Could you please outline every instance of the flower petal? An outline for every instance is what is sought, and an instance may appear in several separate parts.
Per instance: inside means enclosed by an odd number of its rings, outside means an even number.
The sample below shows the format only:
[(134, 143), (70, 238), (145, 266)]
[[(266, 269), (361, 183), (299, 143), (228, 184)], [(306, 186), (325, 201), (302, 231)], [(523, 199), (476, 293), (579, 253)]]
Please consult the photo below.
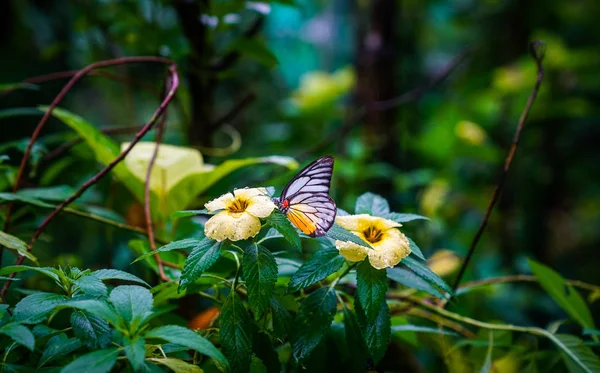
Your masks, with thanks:
[(401, 259), (409, 255), (411, 251), (409, 247), (410, 245), (408, 240), (405, 235), (396, 229), (391, 229), (385, 232), (385, 237), (377, 243), (373, 245), (374, 250), (368, 250), (369, 261), (374, 268), (378, 269), (389, 268), (393, 267), (399, 263)]
[(260, 230), (261, 227), (260, 220), (252, 215), (245, 212), (241, 213), (233, 214), (224, 211), (215, 215), (208, 220), (205, 226), (205, 235), (210, 238), (218, 241), (222, 241), (229, 238), (232, 241), (237, 241), (256, 236)]
[(248, 202), (248, 206), (246, 208), (246, 212), (253, 215), (258, 218), (264, 218), (270, 215), (276, 206), (269, 197), (263, 196), (256, 196), (251, 198)]
[(235, 197), (241, 197), (249, 200), (250, 199), (257, 196), (263, 196), (269, 198), (269, 195), (266, 189), (267, 188), (246, 188), (248, 187), (240, 189), (235, 189), (233, 193), (234, 193)]
[(339, 250), (341, 255), (346, 259), (353, 262), (357, 262), (361, 261), (365, 259), (367, 255), (367, 251), (371, 251), (363, 247), (352, 242), (336, 240), (335, 244), (337, 249)]
[(205, 208), (211, 213), (218, 210), (226, 209), (230, 203), (234, 200), (234, 197), (232, 193), (227, 193), (205, 204)]
[(347, 230), (357, 232), (361, 232), (365, 231), (368, 227), (372, 226), (380, 230), (387, 230), (393, 228), (400, 227), (400, 224), (391, 220), (366, 214), (357, 214), (359, 215), (337, 216), (335, 221), (343, 228)]

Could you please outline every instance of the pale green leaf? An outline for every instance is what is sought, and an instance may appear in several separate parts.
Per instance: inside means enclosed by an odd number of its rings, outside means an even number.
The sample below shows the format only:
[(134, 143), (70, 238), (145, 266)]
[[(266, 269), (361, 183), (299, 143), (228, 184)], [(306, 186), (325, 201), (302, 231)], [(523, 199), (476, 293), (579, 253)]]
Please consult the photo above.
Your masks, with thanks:
[(368, 214), (374, 216), (382, 216), (390, 212), (390, 208), (388, 203), (386, 199), (378, 195), (373, 193), (367, 192), (358, 197), (355, 206), (355, 214)]
[(405, 268), (401, 267), (397, 267), (393, 268), (387, 268), (387, 277), (391, 280), (413, 289), (420, 290), (441, 299), (449, 299), (446, 295), (437, 288), (422, 278), (418, 276), (413, 272)]
[(169, 368), (175, 373), (203, 373), (204, 371), (199, 366), (191, 364), (179, 359), (171, 358), (150, 358), (147, 360), (154, 363), (163, 365)]
[(26, 243), (18, 238), (2, 231), (0, 231), (0, 245), (16, 251), (19, 255), (24, 256), (35, 263), (37, 263), (37, 258), (32, 254), (28, 251), (28, 247)]
[(568, 368), (571, 373), (579, 372), (592, 373), (600, 372), (600, 358), (594, 353), (590, 347), (584, 345), (583, 340), (571, 335), (561, 334), (553, 335), (549, 333), (548, 337), (562, 350), (563, 359)]
[(430, 220), (427, 217), (415, 214), (407, 213), (398, 213), (393, 212), (382, 215), (381, 216), (385, 218), (402, 224), (403, 223), (412, 221), (417, 220)]
[(401, 267), (407, 268), (413, 272), (418, 276), (425, 280), (431, 284), (437, 286), (451, 295), (453, 294), (452, 290), (449, 285), (423, 263), (409, 256), (404, 258), (403, 258), (399, 265)]

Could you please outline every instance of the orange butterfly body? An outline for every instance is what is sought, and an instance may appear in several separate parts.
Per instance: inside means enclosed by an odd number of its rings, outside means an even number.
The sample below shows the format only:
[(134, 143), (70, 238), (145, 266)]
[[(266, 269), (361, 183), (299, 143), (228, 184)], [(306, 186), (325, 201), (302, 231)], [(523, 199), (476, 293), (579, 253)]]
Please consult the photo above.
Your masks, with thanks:
[(311, 163), (298, 173), (285, 187), (280, 198), (273, 198), (279, 208), (298, 229), (312, 237), (324, 236), (334, 223), (337, 209), (334, 201), (329, 195), (329, 191), (334, 162), (333, 156), (324, 156)]

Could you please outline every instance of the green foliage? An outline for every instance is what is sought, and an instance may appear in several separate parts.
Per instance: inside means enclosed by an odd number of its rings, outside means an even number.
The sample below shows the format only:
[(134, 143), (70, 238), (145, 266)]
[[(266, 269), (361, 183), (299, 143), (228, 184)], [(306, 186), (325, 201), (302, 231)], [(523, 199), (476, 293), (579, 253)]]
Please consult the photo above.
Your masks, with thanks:
[(252, 336), (254, 332), (254, 326), (250, 317), (237, 294), (233, 293), (227, 297), (221, 311), (221, 318), (219, 333), (224, 352), (231, 364), (232, 372), (248, 372), (251, 361), (252, 347)]
[(37, 263), (37, 258), (28, 251), (27, 244), (18, 238), (2, 231), (0, 231), (0, 245), (16, 251), (20, 255), (24, 256), (33, 262)]
[(267, 224), (276, 230), (295, 248), (299, 250), (301, 249), (301, 244), (300, 237), (296, 229), (292, 225), (288, 219), (283, 214), (278, 212), (273, 212), (266, 220)]
[(178, 292), (179, 291), (183, 291), (187, 286), (195, 281), (219, 259), (222, 251), (226, 246), (228, 242), (217, 242), (207, 238), (197, 243), (192, 249), (183, 269)]
[(117, 360), (119, 354), (119, 350), (115, 348), (110, 349), (100, 350), (89, 353), (78, 358), (63, 368), (60, 372), (63, 373), (77, 373), (81, 372), (100, 373), (107, 373), (111, 371)]
[(340, 256), (338, 251), (335, 247), (325, 246), (314, 254), (310, 259), (303, 263), (301, 267), (292, 276), (288, 285), (288, 292), (295, 292), (321, 281), (331, 274), (336, 272), (341, 268), (345, 261), (343, 257)]
[(362, 261), (357, 268), (357, 297), (365, 314), (367, 321), (372, 322), (377, 318), (381, 310), (381, 304), (385, 302), (385, 296), (388, 289), (386, 278), (386, 271), (373, 268), (367, 261)]
[(389, 344), (391, 335), (391, 320), (389, 307), (386, 302), (381, 302), (375, 317), (376, 318), (370, 319), (365, 312), (360, 300), (354, 303), (358, 322), (361, 328), (362, 334), (369, 353), (376, 364), (383, 357)]
[(242, 267), (248, 293), (248, 300), (250, 308), (257, 319), (265, 312), (269, 305), (277, 279), (277, 264), (274, 257), (269, 250), (260, 245), (255, 244), (247, 247), (244, 252), (242, 263)]

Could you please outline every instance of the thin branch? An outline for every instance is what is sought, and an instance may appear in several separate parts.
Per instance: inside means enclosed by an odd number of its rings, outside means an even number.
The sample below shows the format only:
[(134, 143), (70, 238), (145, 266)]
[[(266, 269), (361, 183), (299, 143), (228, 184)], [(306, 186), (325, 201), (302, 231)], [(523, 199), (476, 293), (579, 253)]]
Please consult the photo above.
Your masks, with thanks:
[[(78, 198), (90, 187), (96, 183), (103, 177), (107, 175), (118, 163), (122, 161), (142, 137), (151, 129), (158, 119), (164, 112), (171, 101), (179, 84), (176, 66), (169, 60), (156, 57), (132, 57), (100, 62), (90, 65), (82, 70), (70, 80), (59, 94), (42, 119), (30, 141), (28, 148), (30, 152), (32, 145), (52, 110), (60, 101), (71, 87), (85, 74), (95, 68), (108, 66), (120, 63), (137, 62), (158, 62), (169, 65), (169, 70), (171, 78), (171, 86), (166, 96), (147, 124), (136, 135), (127, 148), (108, 165), (97, 174), (85, 183), (70, 197), (57, 206), (47, 218), (43, 221), (34, 234), (31, 239), (28, 246), (28, 251), (32, 251), (31, 250), (44, 229), (60, 211)], [(7, 281), (0, 293), (0, 296), (3, 300), (7, 291), (12, 281)], [(20, 256), (16, 264), (19, 265), (23, 262), (24, 257)], [(9, 277), (14, 278), (17, 273), (12, 273)], [(26, 163), (22, 163), (22, 169)]]
[(503, 188), (504, 184), (514, 156), (516, 152), (519, 140), (526, 120), (530, 110), (537, 96), (544, 77), (544, 72), (542, 63), (544, 55), (544, 44), (539, 41), (533, 41), (530, 46), (530, 51), (532, 56), (535, 61), (537, 69), (537, 77), (535, 85), (529, 97), (524, 110), (520, 118), (514, 135), (512, 144), (505, 160), (503, 169), (490, 201), (483, 219), (479, 228), (474, 237), (469, 250), (457, 276), (453, 286), (454, 291), (458, 288), (479, 241), (484, 232), (493, 209)]
[(244, 109), (256, 99), (256, 93), (251, 92), (246, 95), (238, 102), (225, 114), (220, 118), (214, 122), (212, 126), (216, 128), (224, 124), (228, 123), (238, 116)]
[[(509, 283), (514, 282), (539, 282), (536, 276), (528, 275), (524, 275), (513, 275), (498, 277), (490, 278), (479, 280), (469, 282), (465, 283), (458, 288), (459, 293), (462, 291), (470, 290), (471, 289), (488, 285)], [(565, 280), (568, 284), (579, 288), (594, 292), (600, 292), (600, 286), (592, 284), (577, 280)]]
[(322, 152), (328, 146), (334, 142), (346, 136), (347, 133), (360, 123), (364, 116), (371, 111), (383, 111), (398, 107), (420, 99), (425, 93), (442, 83), (466, 58), (471, 50), (467, 48), (453, 58), (449, 64), (441, 71), (431, 78), (429, 82), (421, 86), (407, 92), (395, 98), (389, 100), (373, 102), (365, 105), (349, 116), (339, 128), (332, 132), (312, 148), (298, 156), (297, 159), (301, 161), (309, 157), (313, 154)]

